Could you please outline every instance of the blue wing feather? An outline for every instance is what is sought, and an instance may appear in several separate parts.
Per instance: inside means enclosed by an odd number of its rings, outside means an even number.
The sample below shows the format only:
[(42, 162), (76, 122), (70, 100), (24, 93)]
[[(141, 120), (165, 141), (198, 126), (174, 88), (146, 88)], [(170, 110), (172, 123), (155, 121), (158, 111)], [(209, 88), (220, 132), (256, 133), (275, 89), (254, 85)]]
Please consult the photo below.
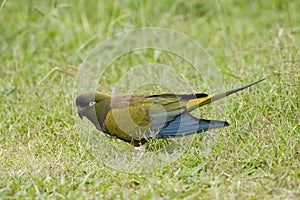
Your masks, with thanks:
[(181, 115), (177, 116), (174, 120), (169, 122), (166, 127), (162, 128), (158, 133), (156, 136), (157, 139), (166, 138), (181, 137), (201, 132), (206, 131), (212, 129), (221, 128), (229, 125), (228, 123), (224, 121), (212, 120), (206, 120), (197, 118), (192, 116), (186, 112), (185, 112)]

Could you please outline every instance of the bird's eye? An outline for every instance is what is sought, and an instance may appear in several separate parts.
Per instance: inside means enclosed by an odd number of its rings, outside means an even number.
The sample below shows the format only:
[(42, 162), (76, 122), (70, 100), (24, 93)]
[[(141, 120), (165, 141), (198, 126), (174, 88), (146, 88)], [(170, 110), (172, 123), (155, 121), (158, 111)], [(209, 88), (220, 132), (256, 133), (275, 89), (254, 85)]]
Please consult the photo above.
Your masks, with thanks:
[(90, 107), (94, 106), (96, 102), (94, 101), (90, 101), (89, 104)]

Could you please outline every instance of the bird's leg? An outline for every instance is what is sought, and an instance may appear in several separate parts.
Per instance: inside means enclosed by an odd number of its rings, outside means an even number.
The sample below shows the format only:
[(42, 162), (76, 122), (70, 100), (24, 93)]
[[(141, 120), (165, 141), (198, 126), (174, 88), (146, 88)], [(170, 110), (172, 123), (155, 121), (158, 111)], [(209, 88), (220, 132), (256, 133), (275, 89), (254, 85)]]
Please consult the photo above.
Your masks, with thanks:
[(139, 152), (143, 151), (144, 147), (142, 146), (135, 146), (134, 149)]

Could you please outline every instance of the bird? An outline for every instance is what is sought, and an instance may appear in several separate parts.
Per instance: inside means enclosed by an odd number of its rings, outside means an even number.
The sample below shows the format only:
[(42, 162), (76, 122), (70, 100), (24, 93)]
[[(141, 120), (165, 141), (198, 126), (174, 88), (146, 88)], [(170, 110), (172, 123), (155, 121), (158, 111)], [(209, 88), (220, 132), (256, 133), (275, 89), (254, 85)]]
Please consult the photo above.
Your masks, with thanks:
[(193, 110), (200, 107), (223, 98), (257, 84), (265, 79), (260, 80), (244, 86), (218, 94), (209, 95), (204, 93), (188, 94), (175, 94), (171, 93), (155, 94), (148, 94), (118, 95), (112, 96), (102, 92), (95, 91), (79, 94), (76, 98), (76, 103), (78, 114), (81, 119), (85, 117), (94, 124), (95, 127), (100, 131), (129, 143), (136, 147), (143, 145), (154, 139), (178, 138), (215, 129), (230, 126), (227, 121), (201, 119), (189, 114)]

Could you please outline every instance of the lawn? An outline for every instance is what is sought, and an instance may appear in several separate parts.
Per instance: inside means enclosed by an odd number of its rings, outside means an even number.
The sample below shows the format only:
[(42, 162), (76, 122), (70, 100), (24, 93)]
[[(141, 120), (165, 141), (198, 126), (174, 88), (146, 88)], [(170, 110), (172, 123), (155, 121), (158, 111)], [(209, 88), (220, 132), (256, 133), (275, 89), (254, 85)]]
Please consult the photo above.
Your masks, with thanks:
[[(74, 1), (0, 0), (0, 160), (0, 199), (7, 199), (176, 199), (298, 199), (300, 195), (300, 119), (299, 115), (300, 89), (300, 1), (217, 1), (129, 1), (93, 1), (78, 0)], [(144, 148), (142, 152), (150, 152), (154, 160), (134, 165), (134, 160), (122, 160), (124, 156), (136, 150), (120, 141), (96, 131), (92, 124), (85, 120), (79, 120), (75, 104), (76, 95), (92, 87), (110, 94), (134, 92), (146, 93), (160, 93), (172, 91), (183, 93), (229, 90), (262, 79), (266, 80), (250, 88), (223, 100), (197, 110), (194, 114), (207, 119), (211, 118), (229, 121), (230, 127), (207, 132), (183, 140), (184, 149), (179, 145), (182, 154), (173, 160), (164, 158), (156, 150), (159, 146)], [(83, 73), (85, 63), (93, 64), (94, 58), (116, 53), (108, 48), (97, 52), (97, 45), (110, 41), (119, 49), (125, 48), (122, 42), (118, 43), (118, 34), (145, 27), (159, 27), (187, 38), (189, 42), (183, 44), (171, 37), (167, 39), (160, 35), (164, 42), (158, 42), (164, 47), (165, 42), (183, 53), (194, 56), (200, 55), (201, 70), (196, 70), (183, 57), (156, 49), (142, 49), (122, 55), (108, 64), (96, 84)], [(200, 44), (203, 50), (193, 52), (190, 45), (194, 42)], [(128, 44), (133, 46), (142, 40), (136, 37), (134, 42)], [(108, 151), (112, 145), (117, 153)], [(87, 140), (95, 146), (90, 149)], [(120, 161), (129, 163), (130, 169)], [(88, 137), (90, 133), (99, 138)], [(160, 77), (161, 82), (154, 83)]]

